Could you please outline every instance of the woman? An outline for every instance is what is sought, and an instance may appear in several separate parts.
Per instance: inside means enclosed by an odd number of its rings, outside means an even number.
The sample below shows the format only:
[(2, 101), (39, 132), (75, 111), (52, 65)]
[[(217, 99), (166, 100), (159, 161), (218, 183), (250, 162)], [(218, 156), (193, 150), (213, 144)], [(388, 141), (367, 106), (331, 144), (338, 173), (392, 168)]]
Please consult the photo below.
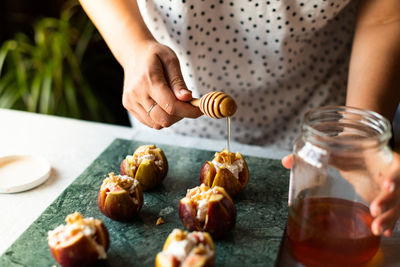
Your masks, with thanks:
[[(343, 104), (375, 111), (392, 120), (400, 98), (400, 33), (400, 2), (396, 0), (328, 1), (205, 1), (170, 1), (98, 0), (81, 0), (82, 5), (99, 30), (124, 70), (125, 76), (123, 98), (123, 105), (135, 118), (135, 128), (143, 124), (155, 129), (167, 128), (179, 134), (213, 138), (225, 138), (225, 121), (202, 117), (195, 120), (180, 120), (184, 118), (198, 118), (201, 114), (199, 110), (188, 103), (193, 94), (198, 97), (210, 91), (220, 90), (229, 94), (238, 102), (239, 110), (232, 119), (232, 138), (239, 142), (265, 146), (276, 145), (287, 149), (291, 147), (303, 115), (310, 108), (330, 104)], [(388, 171), (383, 186), (387, 190), (371, 205), (371, 211), (376, 217), (372, 228), (375, 234), (389, 236), (400, 213), (400, 159), (396, 154), (392, 169)], [(290, 167), (290, 158), (283, 161)]]

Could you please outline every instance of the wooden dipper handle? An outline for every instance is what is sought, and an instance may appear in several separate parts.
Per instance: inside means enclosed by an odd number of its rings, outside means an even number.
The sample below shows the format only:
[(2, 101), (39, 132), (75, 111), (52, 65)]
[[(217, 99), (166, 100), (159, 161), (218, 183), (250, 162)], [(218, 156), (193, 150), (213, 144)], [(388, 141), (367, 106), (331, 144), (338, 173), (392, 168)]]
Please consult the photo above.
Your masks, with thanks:
[(235, 101), (228, 95), (224, 93), (220, 92), (210, 92), (203, 96), (199, 99), (194, 99), (189, 102), (194, 106), (199, 107), (202, 112), (206, 115), (212, 118), (216, 118), (218, 119), (232, 116), (236, 112), (237, 106)]

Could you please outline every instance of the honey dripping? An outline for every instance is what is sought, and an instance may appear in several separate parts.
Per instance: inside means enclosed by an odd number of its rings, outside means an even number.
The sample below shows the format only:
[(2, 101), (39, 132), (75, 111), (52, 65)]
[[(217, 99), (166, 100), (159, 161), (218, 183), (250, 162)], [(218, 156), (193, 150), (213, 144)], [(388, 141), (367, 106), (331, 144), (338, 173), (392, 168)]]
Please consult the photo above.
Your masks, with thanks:
[(231, 117), (227, 117), (227, 149), (229, 153), (231, 151), (230, 146), (230, 140), (231, 134), (230, 136), (231, 128), (230, 130), (231, 126), (230, 128), (231, 121)]

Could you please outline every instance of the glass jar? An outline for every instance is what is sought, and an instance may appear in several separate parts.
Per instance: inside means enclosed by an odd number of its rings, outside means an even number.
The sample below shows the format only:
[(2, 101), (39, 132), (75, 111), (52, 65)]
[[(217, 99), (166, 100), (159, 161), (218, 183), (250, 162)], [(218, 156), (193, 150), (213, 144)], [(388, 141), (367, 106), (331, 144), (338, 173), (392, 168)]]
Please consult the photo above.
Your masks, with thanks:
[(360, 109), (342, 106), (328, 106), (311, 110), (304, 117), (301, 134), (295, 142), (293, 154), (294, 161), (291, 171), (289, 195), (289, 207), (287, 233), (292, 253), (298, 260), (308, 266), (353, 266), (370, 260), (378, 250), (380, 243), (380, 237), (373, 235), (371, 229), (373, 218), (370, 214), (369, 205), (381, 190), (382, 175), (383, 171), (392, 162), (393, 154), (387, 143), (392, 135), (389, 121), (377, 113)]

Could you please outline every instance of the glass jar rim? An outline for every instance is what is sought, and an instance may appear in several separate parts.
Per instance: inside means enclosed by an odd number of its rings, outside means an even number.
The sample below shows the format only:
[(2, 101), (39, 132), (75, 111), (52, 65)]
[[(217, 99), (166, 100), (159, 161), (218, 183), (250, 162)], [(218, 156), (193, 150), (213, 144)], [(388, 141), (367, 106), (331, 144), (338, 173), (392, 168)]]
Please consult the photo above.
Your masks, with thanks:
[[(343, 148), (343, 147), (354, 148), (361, 145), (363, 148), (380, 146), (384, 144), (387, 144), (392, 135), (391, 130), (391, 124), (388, 119), (376, 112), (364, 109), (348, 106), (331, 106), (324, 106), (315, 108), (308, 111), (303, 118), (303, 125), (302, 130), (307, 132), (315, 138), (312, 138), (312, 142), (324, 146)], [(330, 134), (316, 128), (314, 124), (316, 120), (320, 120), (329, 114), (336, 114), (343, 117), (347, 116), (346, 119), (353, 122), (355, 126), (356, 123), (370, 128), (375, 134), (356, 139), (341, 139), (335, 138)], [(348, 116), (354, 116), (354, 118), (363, 118), (363, 120), (353, 120)]]

